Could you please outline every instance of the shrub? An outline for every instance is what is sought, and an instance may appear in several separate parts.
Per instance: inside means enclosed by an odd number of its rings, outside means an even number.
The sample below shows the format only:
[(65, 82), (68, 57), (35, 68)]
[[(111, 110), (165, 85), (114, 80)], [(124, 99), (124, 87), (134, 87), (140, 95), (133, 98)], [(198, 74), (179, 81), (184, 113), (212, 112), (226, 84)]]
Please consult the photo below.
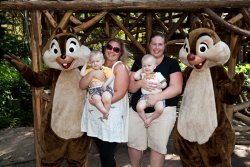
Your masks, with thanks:
[(30, 86), (24, 81), (22, 77), (8, 62), (4, 61), (2, 63), (1, 61), (0, 72), (0, 81), (1, 79), (0, 86), (0, 128), (12, 127), (27, 126), (31, 126), (33, 121), (32, 104), (32, 100), (31, 102), (32, 97), (31, 90)]

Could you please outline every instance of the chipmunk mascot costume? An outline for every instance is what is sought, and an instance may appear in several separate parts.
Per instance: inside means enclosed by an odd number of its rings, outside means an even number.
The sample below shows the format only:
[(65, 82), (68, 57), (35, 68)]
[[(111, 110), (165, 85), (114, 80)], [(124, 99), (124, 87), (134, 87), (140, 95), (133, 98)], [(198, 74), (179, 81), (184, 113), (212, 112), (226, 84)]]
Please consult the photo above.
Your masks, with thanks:
[(43, 57), (44, 63), (49, 67), (46, 70), (38, 72), (32, 71), (28, 66), (21, 62), (18, 58), (11, 54), (6, 53), (2, 50), (0, 51), (0, 55), (10, 62), (22, 75), (29, 84), (34, 87), (39, 87), (48, 86), (51, 92), (50, 96), (50, 100), (45, 110), (45, 114), (42, 119), (41, 130), (41, 137), (40, 142), (43, 152), (41, 160), (41, 166), (59, 167), (64, 159), (66, 158), (66, 165), (77, 167), (87, 166), (87, 155), (89, 151), (91, 142), (89, 137), (81, 132), (80, 127), (81, 116), (83, 111), (84, 101), (86, 92), (82, 91), (79, 87), (79, 82), (81, 77), (79, 67), (85, 65), (89, 59), (90, 50), (87, 46), (81, 45), (74, 34), (73, 29), (69, 29), (64, 31), (58, 27), (54, 36), (52, 36), (49, 40), (43, 50)]
[(225, 104), (232, 104), (238, 96), (244, 80), (244, 75), (242, 74), (237, 75), (232, 79), (229, 78), (223, 66), (228, 60), (230, 56), (230, 50), (226, 43), (222, 42), (214, 30), (212, 22), (208, 20), (204, 20), (203, 24), (203, 28), (199, 28), (193, 29), (185, 40), (183, 47), (179, 50), (179, 57), (182, 62), (188, 66), (183, 73), (185, 86), (177, 123), (177, 127), (174, 139), (175, 145), (184, 167), (231, 167), (231, 154), (233, 153), (235, 141), (235, 133), (227, 116), (225, 108)]

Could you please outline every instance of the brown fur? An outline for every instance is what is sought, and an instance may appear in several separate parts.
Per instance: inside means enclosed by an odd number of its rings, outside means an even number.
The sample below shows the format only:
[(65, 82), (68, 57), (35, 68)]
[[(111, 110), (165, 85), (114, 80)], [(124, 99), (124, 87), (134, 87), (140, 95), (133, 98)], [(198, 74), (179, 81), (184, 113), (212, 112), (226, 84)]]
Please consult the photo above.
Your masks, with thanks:
[[(215, 112), (217, 118), (212, 120), (218, 121), (214, 130), (207, 140), (200, 142), (194, 138), (194, 141), (191, 141), (192, 137), (187, 136), (185, 139), (177, 127), (174, 131), (174, 138), (176, 150), (180, 156), (183, 166), (188, 167), (231, 167), (231, 154), (233, 153), (235, 141), (235, 134), (231, 124), (227, 116), (225, 105), (228, 104), (233, 104), (239, 95), (244, 79), (244, 74), (236, 74), (234, 78), (230, 79), (227, 74), (227, 73), (222, 65), (227, 61), (230, 55), (230, 51), (226, 44), (224, 44), (213, 30), (206, 28), (199, 28), (191, 31), (188, 38), (185, 46), (180, 51), (179, 55), (181, 60), (188, 66), (183, 73), (184, 79), (184, 84), (188, 82), (192, 85), (192, 89), (190, 89), (183, 95), (188, 97), (185, 99), (192, 97), (195, 91), (201, 91), (195, 87), (198, 87), (188, 80), (192, 71), (195, 70), (196, 74), (205, 70), (209, 69), (210, 73), (208, 79), (211, 75), (212, 83), (210, 84), (204, 83), (203, 87), (210, 86), (212, 85), (214, 93), (214, 97), (210, 97), (210, 99), (214, 98), (216, 111), (208, 110), (211, 112)], [(197, 110), (201, 113), (207, 108), (194, 108), (200, 103), (207, 105), (211, 105), (204, 102), (202, 98), (195, 99), (198, 100), (191, 104), (190, 103), (182, 104), (184, 107), (183, 111), (187, 114), (190, 113), (184, 108), (189, 108), (188, 106), (193, 106), (192, 109)], [(185, 122), (185, 117), (180, 118), (180, 112), (177, 124), (181, 121)], [(195, 66), (195, 60), (199, 65), (201, 61), (204, 63), (202, 67)], [(207, 43), (207, 50), (205, 51), (204, 46), (201, 50), (200, 47)], [(191, 54), (196, 57), (192, 60), (187, 57)], [(196, 115), (191, 115), (192, 120), (198, 119)], [(186, 129), (189, 127), (182, 126), (180, 130)], [(192, 128), (187, 131), (192, 133)], [(195, 75), (193, 81), (198, 78)], [(207, 124), (202, 128), (205, 130)], [(201, 43), (196, 43), (199, 39)], [(193, 123), (187, 122), (188, 125)], [(214, 42), (207, 42), (212, 40)], [(204, 125), (201, 122), (200, 125)], [(194, 137), (195, 133), (193, 133)]]
[[(175, 129), (175, 146), (181, 158), (183, 166), (188, 167), (200, 167), (204, 166), (209, 167), (231, 167), (230, 161), (231, 155), (234, 149), (235, 140), (235, 136), (234, 131), (228, 118), (223, 104), (232, 104), (233, 102), (238, 96), (244, 77), (242, 74), (235, 76), (234, 80), (229, 79), (227, 74), (222, 66), (217, 66), (210, 69), (212, 75), (214, 88), (217, 113), (218, 122), (218, 126), (213, 134), (207, 142), (203, 144), (199, 144), (196, 142), (190, 142), (186, 140), (178, 133), (177, 129)], [(184, 76), (188, 77), (192, 69), (190, 68), (185, 70)]]
[[(30, 85), (34, 87), (41, 87), (48, 86), (51, 92), (50, 96), (50, 100), (44, 112), (44, 116), (42, 117), (41, 132), (40, 131), (41, 137), (39, 140), (43, 151), (41, 162), (41, 166), (60, 166), (65, 158), (66, 156), (67, 166), (76, 166), (78, 167), (87, 166), (87, 156), (90, 148), (91, 142), (90, 138), (85, 133), (83, 134), (80, 129), (80, 124), (86, 92), (81, 90), (78, 85), (80, 80), (80, 72), (78, 68), (79, 64), (84, 65), (84, 61), (83, 54), (81, 54), (82, 62), (79, 62), (80, 56), (79, 58), (77, 52), (76, 55), (69, 56), (70, 58), (61, 59), (59, 56), (56, 60), (60, 59), (61, 62), (65, 62), (68, 60), (74, 60), (78, 61), (67, 70), (61, 69), (62, 67), (56, 63), (58, 61), (53, 62), (57, 67), (38, 72), (34, 72), (23, 63), (19, 59), (13, 55), (4, 55), (5, 59), (12, 63)], [(63, 35), (69, 36), (73, 36), (73, 34), (61, 33), (56, 37), (60, 42), (60, 37), (64, 37), (64, 40), (68, 40)], [(47, 44), (44, 49), (44, 52), (50, 49), (50, 45)], [(80, 52), (84, 52), (81, 47)], [(59, 45), (65, 46), (65, 43)], [(64, 47), (61, 51), (65, 51)], [(84, 51), (88, 51), (88, 49)]]

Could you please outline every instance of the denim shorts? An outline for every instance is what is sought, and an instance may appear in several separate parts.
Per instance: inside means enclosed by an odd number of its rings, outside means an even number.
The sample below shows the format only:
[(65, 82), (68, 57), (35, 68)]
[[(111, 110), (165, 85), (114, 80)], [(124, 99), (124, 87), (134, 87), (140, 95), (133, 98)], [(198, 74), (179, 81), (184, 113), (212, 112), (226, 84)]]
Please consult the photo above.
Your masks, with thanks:
[[(91, 98), (93, 95), (97, 95), (102, 96), (102, 95), (104, 91), (103, 92), (102, 87), (97, 87), (93, 88), (90, 88), (89, 90), (89, 94)], [(108, 92), (113, 96), (114, 93), (112, 88), (109, 86), (108, 85), (106, 91)]]
[[(138, 102), (141, 100), (145, 100), (147, 103), (147, 96), (150, 94), (141, 94), (141, 96)], [(161, 100), (163, 104), (164, 109), (166, 106), (165, 100)]]

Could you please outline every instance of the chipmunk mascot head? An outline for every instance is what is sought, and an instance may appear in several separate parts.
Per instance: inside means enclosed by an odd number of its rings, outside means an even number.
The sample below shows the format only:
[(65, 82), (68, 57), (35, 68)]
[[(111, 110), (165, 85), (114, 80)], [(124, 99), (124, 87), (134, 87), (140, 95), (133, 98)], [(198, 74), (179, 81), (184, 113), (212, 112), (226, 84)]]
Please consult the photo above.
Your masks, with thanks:
[(80, 131), (80, 123), (84, 102), (86, 92), (79, 89), (79, 82), (81, 77), (79, 67), (85, 65), (88, 60), (90, 52), (89, 48), (80, 44), (72, 29), (68, 29), (64, 31), (60, 28), (58, 28), (53, 36), (49, 40), (43, 50), (43, 57), (44, 63), (49, 67), (46, 70), (38, 72), (34, 72), (23, 63), (15, 56), (11, 54), (8, 54), (1, 50), (0, 55), (10, 62), (22, 75), (29, 84), (34, 87), (42, 87), (47, 86), (50, 90), (50, 100), (45, 109), (45, 114), (42, 119), (41, 132), (41, 140), (40, 138), (41, 146), (43, 151), (41, 161), (41, 166), (59, 166), (66, 157), (66, 159), (68, 166), (74, 166), (81, 167), (87, 165), (87, 156), (90, 146), (90, 140), (88, 136)]
[(183, 73), (185, 86), (177, 122), (177, 126), (175, 136), (175, 145), (178, 153), (179, 153), (183, 166), (188, 167), (231, 167), (231, 163), (230, 158), (234, 148), (235, 140), (235, 135), (230, 122), (227, 116), (225, 108), (225, 104), (232, 104), (239, 94), (244, 80), (244, 74), (237, 75), (232, 79), (229, 78), (223, 66), (228, 60), (230, 57), (230, 50), (226, 43), (222, 42), (214, 30), (213, 23), (209, 20), (204, 20), (202, 27), (193, 29), (188, 35), (182, 47), (179, 52), (179, 57), (182, 62), (188, 66)]

